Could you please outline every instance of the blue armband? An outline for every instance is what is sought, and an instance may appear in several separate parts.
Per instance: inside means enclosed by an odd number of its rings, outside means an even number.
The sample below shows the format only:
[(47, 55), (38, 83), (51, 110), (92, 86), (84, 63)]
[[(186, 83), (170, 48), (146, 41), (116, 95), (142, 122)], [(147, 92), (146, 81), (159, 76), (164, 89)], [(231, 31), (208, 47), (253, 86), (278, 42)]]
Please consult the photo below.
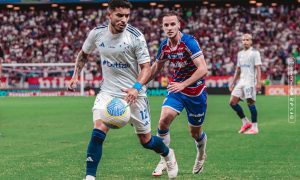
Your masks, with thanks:
[(135, 82), (135, 83), (132, 88), (135, 88), (139, 93), (142, 88), (142, 84), (139, 82)]

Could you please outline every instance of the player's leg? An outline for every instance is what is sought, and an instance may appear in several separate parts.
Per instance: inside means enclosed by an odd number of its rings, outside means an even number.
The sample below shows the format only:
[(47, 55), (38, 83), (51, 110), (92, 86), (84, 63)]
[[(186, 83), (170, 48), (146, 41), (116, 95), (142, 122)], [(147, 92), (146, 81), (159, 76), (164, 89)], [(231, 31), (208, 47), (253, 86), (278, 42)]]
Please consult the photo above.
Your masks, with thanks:
[(250, 122), (245, 115), (243, 110), (241, 106), (238, 104), (240, 100), (240, 98), (243, 98), (244, 96), (243, 88), (239, 85), (237, 85), (234, 89), (231, 94), (230, 102), (229, 103), (232, 108), (236, 113), (242, 121), (242, 126), (239, 131), (239, 133), (243, 133), (252, 126)]
[(190, 126), (190, 132), (195, 141), (197, 153), (195, 161), (193, 168), (193, 174), (197, 174), (202, 172), (203, 171), (204, 163), (206, 159), (207, 155), (206, 154), (206, 150), (207, 138), (206, 134), (202, 129), (202, 127), (196, 127)]
[(246, 134), (258, 134), (259, 130), (258, 131), (257, 115), (257, 110), (255, 105), (255, 101), (253, 99), (249, 98), (250, 99), (247, 99), (248, 106), (251, 113), (251, 117), (252, 125), (251, 129), (248, 131), (244, 133)]
[(87, 149), (86, 170), (86, 180), (91, 180), (95, 179), (98, 165), (100, 162), (102, 154), (102, 147), (107, 133), (108, 133), (109, 129), (106, 125), (101, 122), (100, 120), (102, 117), (101, 111), (98, 109), (104, 108), (102, 103), (101, 102), (103, 98), (106, 98), (106, 95), (102, 93), (99, 93), (96, 98), (93, 109), (93, 116), (94, 128), (92, 132), (91, 138), (88, 145)]
[(87, 150), (86, 169), (86, 180), (90, 180), (95, 179), (98, 165), (100, 162), (102, 155), (102, 149), (103, 143), (107, 134), (109, 130), (109, 128), (99, 120), (95, 120), (94, 123), (94, 128), (92, 132), (91, 138), (89, 142)]
[(251, 118), (252, 124), (251, 129), (244, 134), (256, 134), (258, 133), (257, 120), (257, 112), (255, 104), (256, 96), (256, 91), (255, 87), (251, 86), (248, 86), (243, 89), (244, 90), (245, 98), (247, 99), (247, 103), (250, 111), (251, 113)]
[(195, 161), (192, 172), (195, 174), (201, 173), (203, 170), (204, 163), (206, 159), (206, 148), (207, 138), (206, 134), (202, 129), (202, 125), (203, 125), (206, 113), (207, 105), (207, 95), (206, 91), (203, 91), (199, 96), (195, 97), (192, 97), (186, 96), (182, 98), (185, 100), (185, 106), (187, 114), (189, 126), (190, 133), (193, 138), (195, 141), (197, 153)]
[[(158, 133), (157, 131), (158, 136), (162, 138), (164, 143), (168, 146), (170, 145), (170, 133), (169, 129), (170, 125), (176, 117), (183, 109), (183, 104), (181, 100), (180, 95), (182, 93), (169, 93), (163, 102), (161, 114), (158, 126)], [(161, 157), (161, 160), (160, 160), (152, 174), (154, 176), (158, 176), (162, 175), (163, 171), (167, 168), (168, 174), (173, 174), (176, 178), (178, 171), (178, 166), (176, 162), (173, 167), (172, 163), (168, 165), (169, 164), (165, 162), (165, 158)]]
[[(135, 129), (135, 131), (140, 141), (144, 148), (152, 150), (161, 155), (166, 160), (166, 164), (176, 162), (175, 156), (173, 150), (169, 149), (163, 142), (162, 138), (161, 138), (157, 136), (152, 136), (151, 133), (151, 129), (150, 116), (148, 103), (146, 99), (147, 98), (143, 99), (138, 99), (136, 103), (135, 104), (131, 106), (131, 122), (133, 125)], [(173, 178), (175, 173), (174, 173), (169, 174), (168, 172), (169, 176), (169, 177)], [(177, 171), (176, 174), (177, 176)]]
[[(174, 119), (175, 119), (178, 114), (177, 111), (175, 111), (172, 109), (166, 106), (167, 107), (162, 107), (161, 114), (158, 126), (158, 130), (157, 133), (158, 137), (162, 138), (164, 143), (169, 147), (170, 143), (170, 134), (169, 129), (170, 125)], [(165, 160), (164, 157), (161, 156), (161, 158), (159, 162), (156, 167), (152, 173), (153, 176), (160, 176), (164, 173), (162, 172), (167, 169), (167, 165)]]

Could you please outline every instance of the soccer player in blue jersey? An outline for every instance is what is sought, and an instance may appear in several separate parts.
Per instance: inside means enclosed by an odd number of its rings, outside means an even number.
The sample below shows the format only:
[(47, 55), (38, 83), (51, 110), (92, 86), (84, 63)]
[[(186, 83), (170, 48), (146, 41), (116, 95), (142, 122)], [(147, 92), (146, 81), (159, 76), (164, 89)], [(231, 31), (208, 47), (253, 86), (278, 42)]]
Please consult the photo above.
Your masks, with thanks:
[[(180, 32), (180, 22), (179, 17), (176, 13), (171, 11), (162, 16), (162, 26), (167, 38), (163, 40), (159, 48), (156, 60), (151, 67), (152, 73), (152, 79), (163, 67), (165, 62), (168, 61), (173, 68), (172, 77), (173, 81), (168, 86), (168, 94), (163, 103), (158, 128), (158, 134), (163, 140), (168, 147), (170, 144), (170, 126), (174, 119), (181, 113), (184, 108), (186, 109), (189, 129), (191, 135), (195, 141), (197, 152), (195, 163), (192, 172), (195, 174), (202, 172), (205, 159), (206, 159), (206, 145), (207, 137), (202, 127), (206, 113), (207, 103), (207, 94), (205, 88), (205, 83), (203, 78), (207, 73), (207, 66), (201, 49), (197, 41), (193, 36)], [(167, 167), (167, 164), (162, 157), (152, 174), (154, 176), (160, 176)]]
[(175, 156), (172, 149), (170, 149), (163, 143), (162, 139), (151, 135), (151, 125), (149, 111), (148, 100), (146, 94), (146, 88), (144, 85), (151, 75), (149, 72), (151, 71), (150, 64), (150, 58), (146, 42), (144, 36), (140, 31), (128, 24), (130, 14), (131, 4), (128, 0), (110, 0), (108, 10), (109, 24), (96, 27), (89, 34), (83, 45), (82, 49), (77, 56), (74, 74), (70, 82), (68, 89), (72, 91), (78, 80), (78, 76), (87, 61), (87, 55), (97, 48), (101, 55), (102, 71), (104, 80), (99, 93), (96, 98), (93, 109), (93, 117), (94, 127), (87, 150), (86, 165), (86, 180), (95, 180), (97, 168), (101, 160), (103, 143), (110, 128), (100, 120), (105, 116), (101, 110), (103, 107), (103, 102), (108, 97), (124, 98), (130, 105), (130, 109), (131, 113), (130, 122), (133, 126), (139, 140), (143, 147), (154, 151), (162, 155), (168, 164), (168, 174), (171, 179), (174, 169), (172, 165), (176, 162)]

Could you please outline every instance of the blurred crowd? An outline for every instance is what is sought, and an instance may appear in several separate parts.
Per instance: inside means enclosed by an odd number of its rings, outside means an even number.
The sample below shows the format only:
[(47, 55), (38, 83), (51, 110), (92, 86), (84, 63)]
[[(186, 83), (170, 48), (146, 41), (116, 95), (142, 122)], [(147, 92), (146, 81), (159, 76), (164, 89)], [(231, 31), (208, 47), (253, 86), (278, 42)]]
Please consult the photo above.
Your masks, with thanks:
[[(182, 17), (182, 32), (194, 35), (199, 41), (209, 68), (209, 75), (214, 76), (232, 75), (234, 73), (237, 56), (237, 52), (242, 48), (241, 39), (241, 35), (246, 32), (253, 34), (253, 38), (254, 47), (260, 51), (262, 59), (262, 71), (267, 78), (272, 82), (281, 84), (286, 82), (287, 60), (290, 57), (294, 57), (299, 64), (300, 62), (300, 8), (298, 7), (280, 5), (275, 7), (267, 6), (263, 7), (240, 6), (226, 7), (207, 7), (203, 6), (199, 7), (176, 9)], [(84, 41), (89, 31), (96, 26), (107, 22), (105, 9), (84, 9), (80, 10), (70, 9), (50, 9), (46, 10), (21, 10), (17, 11), (5, 10), (0, 10), (0, 43), (4, 56), (3, 63), (67, 63), (74, 62), (77, 54), (81, 48)], [(164, 37), (159, 20), (160, 13), (171, 10), (168, 8), (143, 8), (133, 8), (130, 23), (144, 33), (145, 37), (147, 41), (152, 60), (154, 60), (160, 43)], [(26, 74), (30, 71), (32, 76), (49, 76), (49, 74), (55, 75), (58, 70), (64, 71), (63, 76), (69, 76), (72, 72), (72, 67), (60, 67), (38, 68), (22, 67), (15, 71), (8, 70), (3, 72), (9, 77), (9, 72), (16, 75), (20, 73)], [(157, 80), (162, 84), (167, 81), (169, 68), (167, 62), (163, 71), (158, 75)], [(90, 74), (97, 76), (102, 76), (97, 71), (97, 67), (90, 65), (88, 67)], [(95, 52), (90, 58), (90, 62), (93, 64), (100, 60), (99, 55)], [(294, 72), (299, 74), (299, 67)]]

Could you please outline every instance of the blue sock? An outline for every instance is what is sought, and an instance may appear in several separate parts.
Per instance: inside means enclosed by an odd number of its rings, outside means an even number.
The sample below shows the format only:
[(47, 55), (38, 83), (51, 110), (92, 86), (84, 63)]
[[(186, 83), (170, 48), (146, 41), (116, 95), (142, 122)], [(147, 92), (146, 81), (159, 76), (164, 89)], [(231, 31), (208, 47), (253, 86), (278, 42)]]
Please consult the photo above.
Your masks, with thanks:
[(205, 137), (206, 135), (206, 134), (203, 130), (201, 136), (200, 135), (197, 141), (198, 142), (202, 141)]
[(251, 113), (251, 117), (252, 123), (256, 123), (257, 121), (257, 112), (256, 107), (253, 103), (253, 105), (248, 105), (249, 109)]
[(96, 177), (96, 173), (98, 165), (100, 161), (102, 154), (102, 146), (104, 139), (105, 141), (106, 134), (102, 131), (98, 129), (93, 129), (92, 134), (92, 136), (89, 143), (87, 151), (86, 168), (86, 175), (90, 175)]
[(231, 106), (233, 110), (235, 110), (237, 114), (241, 119), (245, 118), (245, 117), (242, 107), (238, 104), (234, 105), (229, 105)]
[(169, 133), (169, 129), (164, 130), (160, 130), (159, 127), (157, 130), (159, 135), (165, 135)]
[(166, 157), (167, 156), (169, 152), (169, 148), (164, 144), (161, 138), (156, 136), (152, 136), (149, 142), (148, 142), (144, 144), (143, 145), (144, 148), (153, 150), (154, 151), (157, 153), (158, 153), (164, 157)]

